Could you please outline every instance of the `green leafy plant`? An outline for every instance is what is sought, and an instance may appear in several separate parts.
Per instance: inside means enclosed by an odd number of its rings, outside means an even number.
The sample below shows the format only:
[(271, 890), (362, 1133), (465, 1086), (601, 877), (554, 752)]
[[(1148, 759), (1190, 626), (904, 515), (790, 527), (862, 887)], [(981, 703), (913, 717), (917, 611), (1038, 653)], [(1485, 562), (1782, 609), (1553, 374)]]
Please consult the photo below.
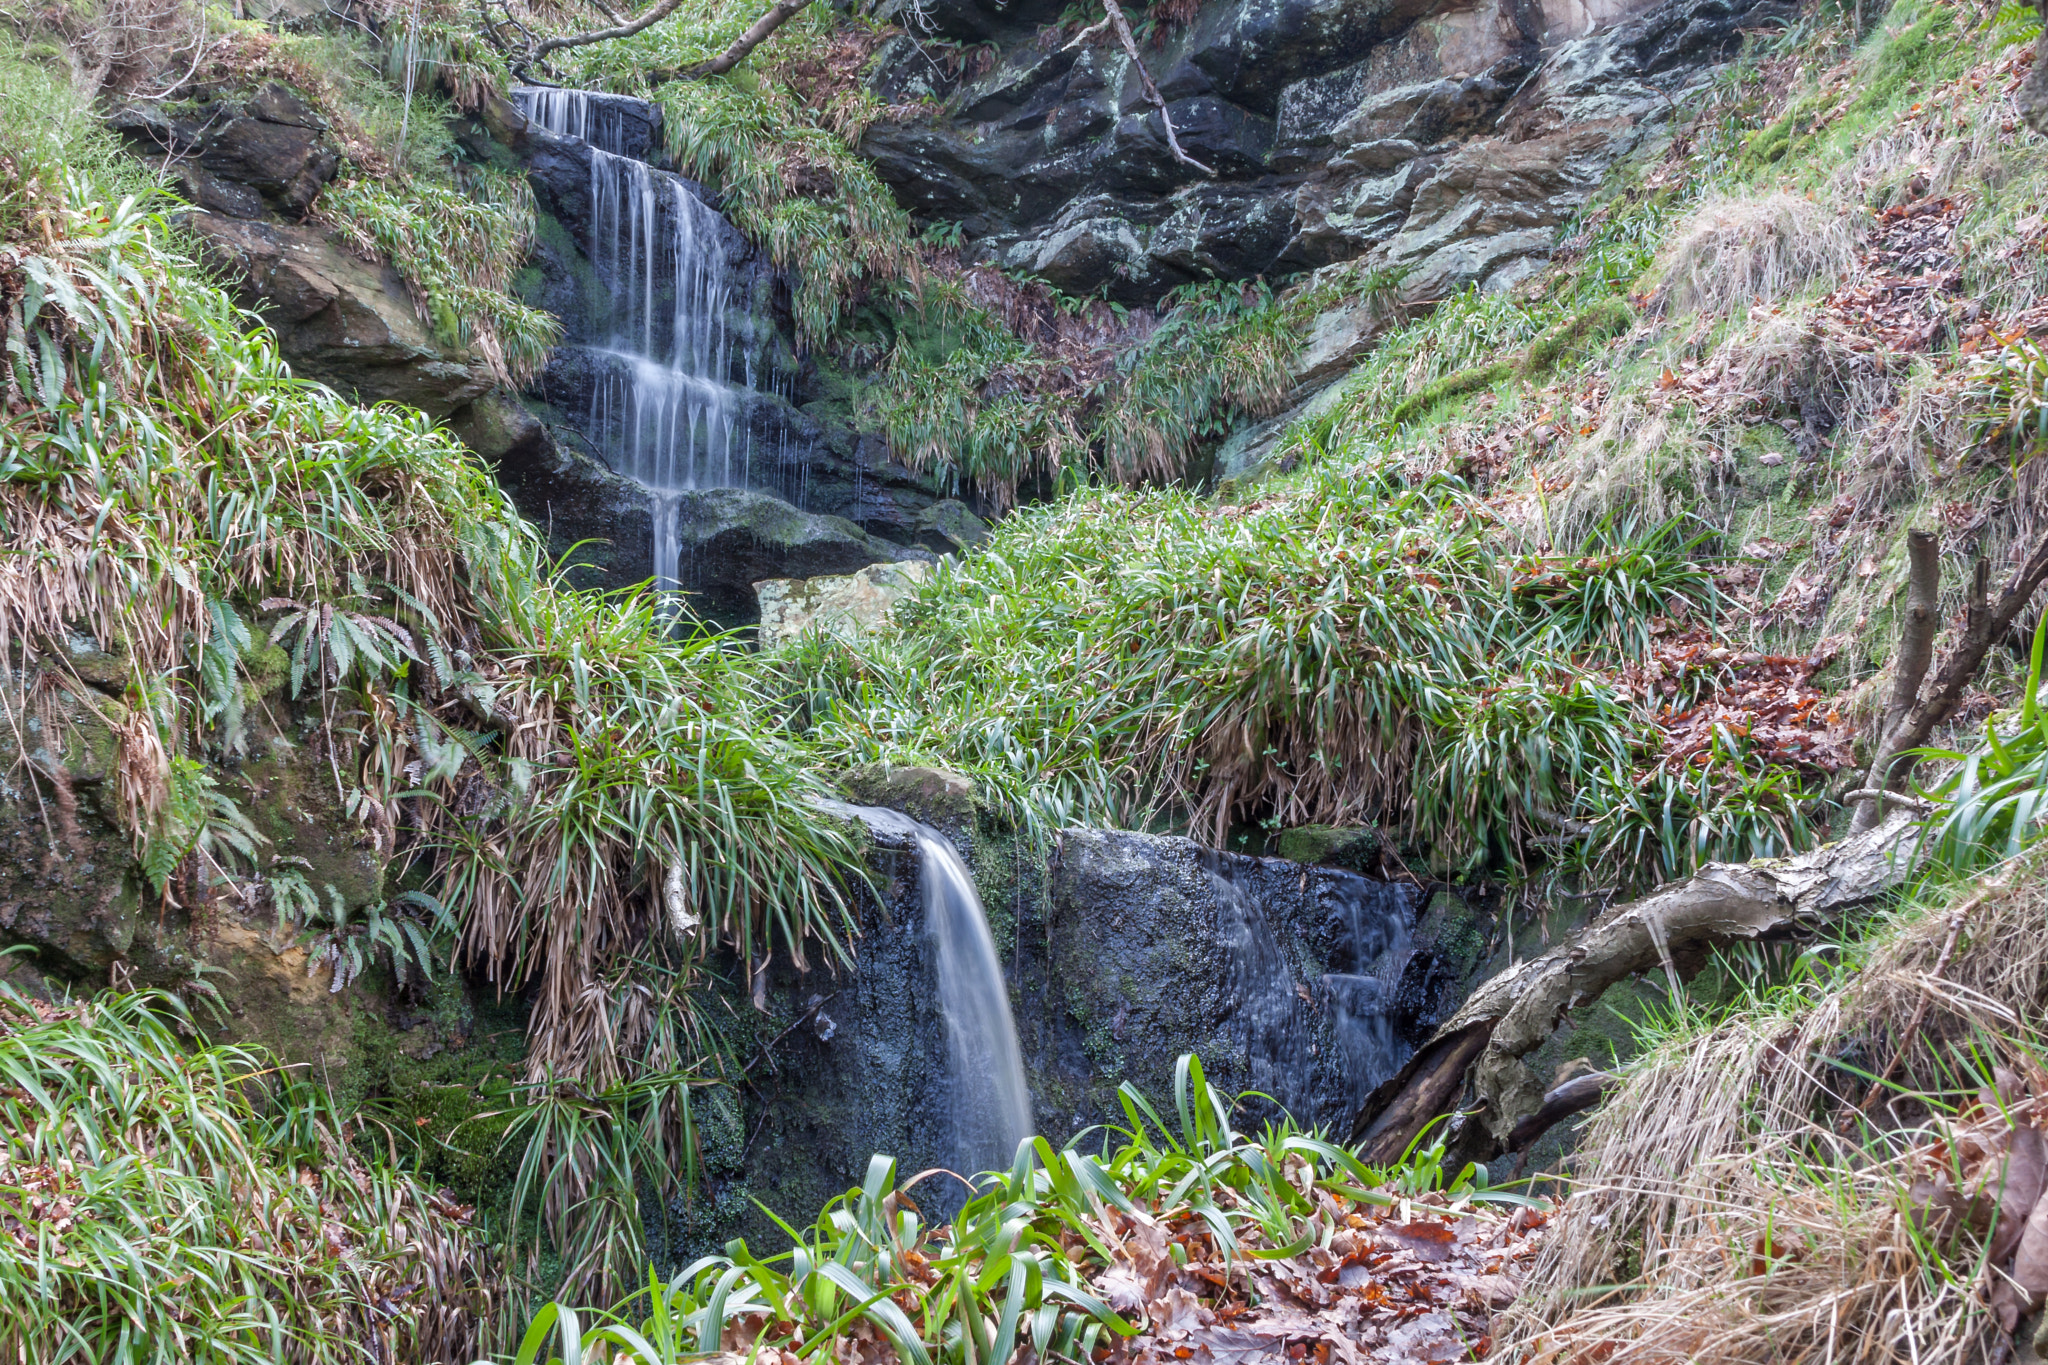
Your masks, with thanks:
[(1233, 1104), (1210, 1088), (1195, 1056), (1177, 1063), (1171, 1119), (1128, 1083), (1118, 1093), (1127, 1124), (1100, 1155), (1074, 1143), (1056, 1152), (1042, 1137), (1020, 1144), (1010, 1169), (983, 1174), (951, 1223), (936, 1223), (921, 1212), (916, 1188), (927, 1180), (960, 1178), (935, 1170), (902, 1182), (890, 1157), (874, 1156), (861, 1186), (831, 1200), (805, 1230), (783, 1225), (795, 1246), (762, 1258), (740, 1241), (687, 1267), (666, 1284), (655, 1279), (618, 1310), (583, 1317), (560, 1303), (537, 1314), (515, 1357), (519, 1365), (607, 1348), (638, 1365), (663, 1365), (717, 1350), (784, 1351), (806, 1360), (827, 1360), (872, 1345), (908, 1362), (1005, 1361), (1027, 1347), (1039, 1360), (1089, 1360), (1114, 1336), (1134, 1336), (1139, 1324), (1097, 1294), (1090, 1276), (1125, 1257), (1124, 1237), (1137, 1228), (1170, 1228), (1184, 1255), (1212, 1254), (1225, 1266), (1301, 1256), (1349, 1210), (1393, 1206), (1400, 1196), (1447, 1189), (1451, 1203), (1517, 1198), (1483, 1188), (1484, 1170), (1470, 1166), (1445, 1182), (1442, 1144), (1415, 1147), (1411, 1163), (1393, 1171), (1373, 1168), (1325, 1137), (1280, 1120), (1253, 1137), (1232, 1128)]
[(2045, 658), (2048, 654), (2048, 613), (2036, 627), (2025, 687), (2017, 713), (1998, 714), (1986, 719), (1983, 742), (1970, 751), (1939, 748), (1924, 750), (1922, 756), (1956, 765), (1925, 794), (1942, 803), (1922, 838), (1929, 861), (1954, 873), (1964, 873), (2019, 854), (2038, 839), (2048, 818), (2048, 710), (2039, 705)]
[(234, 1046), (188, 1048), (178, 1035), (191, 1024), (175, 999), (153, 993), (107, 994), (85, 1003), (34, 1002), (0, 984), (0, 1303), (0, 1347), (9, 1357), (58, 1365), (145, 1365), (197, 1359), (215, 1365), (358, 1361), (380, 1350), (387, 1358), (461, 1360), (489, 1344), (483, 1330), (504, 1291), (462, 1209), (382, 1166), (366, 1166), (349, 1155), (336, 1118), (315, 1087), (281, 1082), (268, 1057)]

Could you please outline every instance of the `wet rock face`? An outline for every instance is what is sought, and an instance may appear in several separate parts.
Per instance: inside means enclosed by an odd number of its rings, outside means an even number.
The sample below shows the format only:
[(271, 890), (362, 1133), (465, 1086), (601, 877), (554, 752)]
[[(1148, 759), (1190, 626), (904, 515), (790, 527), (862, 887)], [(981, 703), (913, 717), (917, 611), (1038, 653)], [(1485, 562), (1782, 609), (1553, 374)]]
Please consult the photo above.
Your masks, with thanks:
[(1046, 978), (1021, 990), (1026, 1056), (1034, 1061), (1049, 1100), (1064, 1095), (1068, 1112), (1047, 1112), (1043, 1122), (1063, 1132), (1116, 1113), (1115, 1086), (1129, 1080), (1150, 1095), (1171, 1095), (1177, 1056), (1196, 1051), (1209, 1078), (1227, 1095), (1254, 1089), (1276, 1098), (1304, 1123), (1338, 1123), (1410, 1053), (1423, 1033), (1409, 1006), (1408, 978), (1429, 971), (1428, 957), (1415, 951), (1416, 897), (1410, 889), (1334, 868), (1214, 853), (1186, 840), (1107, 831), (1067, 830), (1048, 881)]
[[(1192, 1050), (1224, 1095), (1255, 1088), (1279, 1098), (1303, 1120), (1344, 1124), (1357, 1101), (1405, 1058), (1467, 973), (1467, 924), (1447, 904), (1425, 907), (1416, 891), (1335, 868), (1217, 854), (1187, 840), (1080, 828), (1061, 832), (1053, 859), (978, 809), (968, 780), (935, 770), (864, 768), (847, 775), (846, 786), (861, 801), (907, 812), (948, 835), (973, 868), (1009, 992), (1039, 1132), (1056, 1146), (1090, 1126), (1125, 1124), (1116, 1088), (1128, 1080), (1170, 1112), (1177, 1057)], [(771, 1061), (755, 1066), (744, 1156), (718, 1177), (735, 1208), (734, 1221), (705, 1233), (704, 1246), (742, 1230), (757, 1248), (784, 1241), (765, 1220), (744, 1213), (743, 1191), (787, 1217), (858, 1184), (873, 1152), (895, 1157), (904, 1175), (941, 1163), (946, 1051), (914, 855), (884, 830), (874, 833), (870, 864), (876, 896), (857, 890), (859, 935), (852, 966), (799, 972), (779, 954), (769, 964), (758, 1028)], [(1237, 1117), (1254, 1125), (1263, 1114), (1256, 1102)]]
[(944, 95), (944, 112), (917, 120), (874, 124), (861, 145), (909, 208), (926, 219), (959, 221), (983, 260), (1036, 274), (1075, 294), (1103, 289), (1128, 302), (1148, 302), (1188, 280), (1286, 273), (1357, 259), (1409, 272), (1408, 297), (1423, 300), (1473, 283), (1510, 284), (1547, 253), (1555, 229), (1583, 204), (1603, 173), (1671, 111), (1671, 97), (1737, 48), (1742, 30), (1796, 14), (1795, 0), (1215, 0), (1161, 46), (1141, 48), (1187, 154), (1215, 170), (1214, 178), (1174, 161), (1131, 61), (1113, 46), (1065, 47), (1044, 4), (956, 0), (929, 8), (940, 33), (996, 46), (994, 66), (965, 82), (950, 82), (916, 42), (903, 38), (880, 53), (873, 80), (884, 96)]
[[(889, 563), (957, 545), (960, 524), (935, 489), (896, 461), (881, 438), (860, 428), (854, 382), (825, 360), (797, 356), (786, 281), (726, 220), (692, 205), (716, 205), (699, 186), (664, 171), (659, 111), (642, 100), (606, 97), (587, 101), (575, 117), (614, 158), (580, 137), (557, 136), (509, 107), (499, 111), (497, 137), (525, 163), (541, 215), (532, 257), (518, 284), (526, 301), (562, 319), (565, 339), (524, 397), (535, 425), (519, 438), (501, 437), (505, 458), (480, 445), (526, 516), (548, 528), (556, 551), (590, 540), (576, 555), (590, 586), (623, 587), (656, 576), (661, 519), (681, 518), (682, 582), (699, 593), (698, 607), (728, 625), (754, 620), (753, 581), (851, 572), (868, 564)], [(687, 214), (692, 255), (717, 275), (705, 294), (727, 301), (714, 321), (726, 339), (710, 365), (725, 391), (713, 420), (697, 416), (717, 453), (707, 470), (669, 481), (660, 497), (629, 477), (644, 460), (630, 445), (648, 420), (637, 418), (628, 350), (644, 346), (638, 334), (622, 339), (615, 238), (621, 209), (604, 178), (620, 173), (618, 156), (641, 161), (653, 217), (646, 230), (654, 241), (670, 240)], [(676, 308), (675, 262), (667, 260), (648, 273), (642, 311), (666, 316)], [(689, 487), (678, 507), (671, 490)]]

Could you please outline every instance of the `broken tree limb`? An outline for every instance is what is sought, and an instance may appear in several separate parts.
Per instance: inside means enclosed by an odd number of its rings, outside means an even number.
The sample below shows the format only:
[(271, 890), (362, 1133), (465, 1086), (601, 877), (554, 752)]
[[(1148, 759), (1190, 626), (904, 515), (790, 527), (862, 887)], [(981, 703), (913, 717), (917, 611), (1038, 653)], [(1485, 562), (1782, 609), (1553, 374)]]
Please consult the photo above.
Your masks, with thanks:
[[(2048, 575), (2048, 534), (2043, 535), (2014, 573), (1996, 601), (1986, 603), (1975, 593), (1956, 644), (1924, 686), (1925, 661), (1920, 664), (1908, 705), (1899, 712), (1889, 708), (1863, 789), (1897, 793), (1906, 789), (1917, 761), (1916, 751), (1928, 743), (1935, 729), (1956, 711), (1988, 650), (2005, 636)], [(1913, 660), (1906, 653), (1918, 627), (1914, 614), (1922, 597), (1923, 577), (1938, 580), (1938, 556), (1931, 533), (1913, 532), (1909, 538), (1910, 570), (1908, 619), (1902, 626), (1899, 663), (1892, 696), (1895, 707)], [(1864, 832), (1878, 825), (1890, 800), (1878, 798), (1859, 801), (1851, 832)], [(1939, 629), (1938, 611), (1933, 611), (1934, 627)], [(1922, 567), (1923, 555), (1932, 567)]]
[[(1485, 981), (1395, 1077), (1371, 1096), (1353, 1131), (1367, 1162), (1390, 1163), (1435, 1119), (1463, 1109), (1478, 1129), (1461, 1140), (1465, 1155), (1484, 1160), (1503, 1149), (1523, 1121), (1542, 1111), (1546, 1093), (1521, 1060), (1544, 1042), (1573, 1010), (1591, 1005), (1612, 983), (1663, 966), (1667, 951), (1673, 957), (1740, 941), (1788, 937), (1826, 928), (1900, 884), (1909, 871), (1919, 822), (1907, 812), (1896, 812), (1876, 827), (1806, 854), (1736, 865), (1716, 864), (1604, 913), (1564, 942)], [(1468, 1075), (1474, 1092), (1470, 1103), (1459, 1103)]]
[[(716, 57), (681, 71), (667, 73), (667, 79), (697, 79), (727, 73), (793, 16), (807, 8), (812, 0), (779, 0), (738, 38)], [(657, 0), (656, 4), (632, 20), (603, 29), (580, 34), (560, 35), (540, 40), (525, 53), (522, 64), (536, 62), (554, 52), (632, 36), (671, 16), (681, 5), (683, 0)]]
[(1617, 1078), (1607, 1073), (1594, 1071), (1573, 1078), (1545, 1093), (1539, 1110), (1516, 1124), (1505, 1143), (1509, 1152), (1523, 1151), (1559, 1122), (1592, 1106), (1600, 1100)]
[(1160, 115), (1168, 147), (1175, 160), (1212, 177), (1216, 174), (1215, 170), (1189, 156), (1181, 146), (1166, 104), (1141, 57), (1132, 32), (1118, 0), (1103, 0), (1106, 20), (1140, 79), (1144, 94)]

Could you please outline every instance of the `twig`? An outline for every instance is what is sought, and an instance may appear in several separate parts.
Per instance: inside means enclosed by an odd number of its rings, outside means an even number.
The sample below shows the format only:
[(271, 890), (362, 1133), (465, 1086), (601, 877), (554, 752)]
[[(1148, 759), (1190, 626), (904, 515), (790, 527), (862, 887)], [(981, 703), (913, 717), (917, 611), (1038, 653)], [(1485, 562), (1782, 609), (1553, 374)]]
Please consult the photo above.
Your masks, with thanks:
[[(695, 79), (724, 74), (729, 71), (792, 17), (807, 7), (812, 0), (779, 0), (718, 56), (682, 71), (665, 74), (665, 79)], [(683, 0), (659, 0), (656, 4), (640, 17), (612, 27), (584, 33), (547, 38), (529, 47), (521, 64), (534, 63), (553, 52), (631, 36), (670, 16), (681, 6)]]
[(1874, 787), (1863, 787), (1846, 793), (1842, 799), (1845, 804), (1854, 804), (1862, 801), (1879, 799), (1917, 814), (1926, 814), (1936, 810), (1939, 803)]
[[(1181, 146), (1165, 102), (1141, 57), (1131, 30), (1118, 0), (1103, 0), (1106, 12), (1105, 20), (1116, 35), (1121, 46), (1138, 74), (1147, 99), (1159, 112), (1169, 148), (1175, 160), (1213, 177), (1217, 171), (1188, 155)], [(1098, 30), (1100, 25), (1085, 32), (1083, 37)]]
[[(1915, 532), (1908, 538), (1912, 566), (1908, 616), (1902, 630), (1894, 693), (1863, 790), (1882, 789), (1884, 798), (1860, 800), (1851, 832), (1865, 832), (1877, 825), (1885, 804), (1899, 799), (1893, 794), (1907, 785), (1918, 757), (1915, 753), (1956, 710), (1987, 651), (2007, 632), (2048, 575), (2048, 533), (2034, 545), (1995, 602), (1986, 602), (1975, 590), (1959, 641), (1922, 689), (1919, 678), (1927, 673), (1920, 631), (1926, 629), (1924, 650), (1931, 654), (1933, 626), (1923, 627), (1917, 613), (1938, 587), (1938, 547), (1931, 533)], [(1910, 693), (1901, 685), (1919, 665)]]
[[(1885, 1068), (1874, 1080), (1857, 1108), (1858, 1113), (1867, 1113), (1909, 1051), (1923, 1023), (1929, 1004), (1929, 993), (1923, 988), (1912, 1016)], [(2001, 879), (1987, 884), (1977, 893), (1949, 912), (1946, 939), (1930, 974), (1930, 979), (1939, 979), (1951, 960), (1967, 917), (1994, 893), (2005, 888)]]

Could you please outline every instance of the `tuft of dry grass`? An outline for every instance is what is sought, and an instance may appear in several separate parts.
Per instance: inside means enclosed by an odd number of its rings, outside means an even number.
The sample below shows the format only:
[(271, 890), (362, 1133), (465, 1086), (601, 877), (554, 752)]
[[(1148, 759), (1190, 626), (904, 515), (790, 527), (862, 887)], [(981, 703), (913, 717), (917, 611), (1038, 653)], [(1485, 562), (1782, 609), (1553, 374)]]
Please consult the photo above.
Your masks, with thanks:
[(1674, 314), (1727, 314), (1744, 303), (1772, 302), (1818, 281), (1835, 279), (1851, 268), (1859, 235), (1847, 216), (1803, 196), (1780, 192), (1757, 197), (1723, 196), (1710, 199), (1690, 215), (1661, 252), (1649, 275), (1650, 292)]
[[(1926, 1236), (1909, 1194), (1916, 1178), (1954, 1161), (1947, 1113), (1969, 1106), (1980, 1076), (2007, 1062), (2023, 1066), (2048, 986), (2048, 854), (2030, 853), (1988, 882), (1960, 887), (1940, 910), (1902, 913), (1858, 970), (1815, 976), (1652, 1052), (1583, 1131), (1573, 1194), (1560, 1211), (1501, 1345), (1527, 1361), (1895, 1361), (1945, 1365), (1987, 1358), (2004, 1340), (1978, 1289), (1992, 1281), (1972, 1240), (1939, 1247)], [(1872, 1078), (1892, 1075), (1873, 1099)]]

